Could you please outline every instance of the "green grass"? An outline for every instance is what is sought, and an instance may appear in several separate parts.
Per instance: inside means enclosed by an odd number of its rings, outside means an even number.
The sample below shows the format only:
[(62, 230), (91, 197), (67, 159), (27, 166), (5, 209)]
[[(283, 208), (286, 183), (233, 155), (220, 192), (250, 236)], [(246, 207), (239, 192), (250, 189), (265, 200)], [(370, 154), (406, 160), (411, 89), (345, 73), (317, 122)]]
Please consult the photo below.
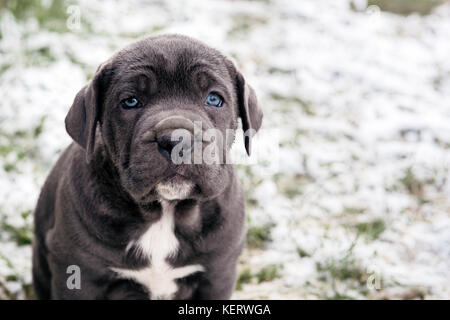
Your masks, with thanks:
[(268, 281), (272, 281), (277, 278), (280, 278), (281, 276), (280, 272), (282, 268), (282, 265), (276, 264), (271, 264), (262, 268), (255, 276), (258, 282), (259, 283)]
[(355, 215), (363, 214), (366, 210), (365, 208), (355, 207), (344, 207), (343, 211), (343, 215), (348, 215), (346, 214)]
[(7, 172), (17, 171), (17, 168), (15, 163), (5, 163), (3, 166), (4, 171)]
[(358, 265), (354, 259), (345, 259), (341, 260), (332, 260), (322, 263), (318, 262), (316, 265), (316, 268), (319, 274), (325, 275), (329, 275), (332, 279), (337, 280), (343, 281), (350, 280), (355, 280), (361, 284), (365, 284), (367, 278), (363, 268)]
[(367, 281), (370, 274), (366, 272), (366, 270), (362, 263), (354, 257), (353, 251), (357, 244), (360, 237), (358, 233), (356, 237), (349, 247), (340, 258), (328, 258), (321, 262), (316, 262), (316, 268), (319, 281), (324, 282), (330, 285), (332, 290), (332, 294), (327, 293), (321, 294), (321, 298), (326, 299), (357, 299), (361, 297), (355, 296), (354, 291), (358, 292), (362, 296), (367, 296), (369, 292)]
[(305, 114), (310, 116), (314, 116), (316, 113), (314, 109), (313, 110), (313, 105), (308, 101), (305, 100), (298, 96), (284, 95), (280, 94), (276, 92), (271, 92), (270, 95), (271, 99), (275, 100), (275, 101), (288, 103), (300, 107)]
[[(68, 31), (66, 24), (66, 20), (68, 16), (66, 12), (68, 6), (71, 2), (64, 0), (52, 0), (48, 1), (34, 0), (0, 0), (0, 9), (5, 9), (12, 13), (17, 20), (26, 20), (30, 18), (35, 18), (41, 26), (53, 31)], [(49, 5), (47, 6), (47, 1)]]
[(270, 241), (271, 241), (271, 231), (274, 226), (273, 222), (259, 226), (251, 226), (248, 228), (246, 240), (248, 248), (260, 249), (264, 248), (265, 244)]
[[(17, 273), (16, 267), (11, 260), (0, 252), (0, 260), (3, 260), (8, 268), (10, 273), (4, 275), (2, 280), (0, 276), (0, 301), (2, 297), (13, 300), (21, 298), (30, 299), (35, 299), (34, 291), (31, 283), (28, 282), (22, 274)], [(25, 223), (23, 226), (15, 226), (8, 223), (3, 218), (0, 222), (0, 233), (10, 240), (14, 241), (18, 246), (30, 246), (32, 243), (33, 232), (32, 228), (32, 224), (29, 218), (32, 213), (31, 209), (20, 213), (20, 215)], [(13, 292), (8, 289), (7, 282), (15, 282), (21, 284), (21, 290), (17, 292)]]
[(397, 14), (403, 15), (407, 15), (417, 13), (421, 15), (425, 15), (430, 14), (433, 9), (437, 6), (443, 3), (443, 0), (369, 0), (367, 5), (375, 5), (379, 7), (383, 11), (391, 12)]
[(33, 131), (33, 136), (34, 138), (38, 138), (41, 134), (43, 130), (44, 124), (47, 117), (46, 116), (42, 116), (40, 120), (36, 127), (34, 127), (32, 133)]
[(416, 175), (411, 167), (408, 167), (405, 171), (403, 176), (400, 180), (400, 182), (406, 191), (413, 196), (417, 198), (419, 204), (424, 204), (429, 202), (425, 191), (425, 187), (429, 185), (435, 185), (436, 182), (434, 178), (420, 178)]
[(32, 227), (29, 225), (22, 226), (20, 227), (14, 226), (10, 224), (3, 220), (0, 224), (0, 228), (1, 232), (7, 234), (12, 240), (16, 242), (18, 246), (20, 246), (31, 245), (32, 241)]
[(369, 222), (358, 223), (355, 225), (356, 229), (359, 234), (364, 234), (368, 239), (373, 240), (377, 239), (386, 229), (386, 225), (384, 221), (382, 219), (378, 218), (374, 220)]
[[(17, 155), (17, 159), (21, 160), (27, 157), (35, 157), (39, 154), (39, 150), (34, 142), (42, 133), (46, 120), (46, 116), (42, 116), (39, 120), (36, 125), (27, 130), (17, 130), (11, 133), (7, 132), (3, 132), (0, 126), (0, 157), (7, 157), (10, 153), (14, 153)], [(1, 127), (1, 120), (0, 125)]]
[[(35, 297), (34, 291), (31, 283), (26, 282), (23, 276), (16, 273), (13, 273), (5, 276), (4, 280), (7, 282), (19, 282), (22, 287), (22, 293), (25, 299), (34, 299)], [(11, 292), (7, 287), (4, 282), (0, 279), (0, 301), (2, 298), (2, 296), (10, 300), (15, 300), (19, 298), (19, 292), (17, 293)], [(9, 269), (14, 270), (14, 266), (12, 262), (6, 257), (0, 253), (0, 260), (5, 261)]]
[(300, 258), (309, 257), (310, 257), (310, 255), (307, 251), (302, 248), (297, 246), (296, 250), (298, 255), (299, 255)]
[(290, 69), (275, 67), (269, 67), (267, 71), (271, 74), (275, 74), (290, 75), (294, 75), (296, 74), (296, 70), (294, 69)]
[(281, 277), (281, 271), (283, 266), (279, 264), (270, 264), (263, 267), (256, 273), (252, 273), (250, 269), (246, 268), (242, 270), (238, 277), (236, 285), (236, 290), (242, 290), (243, 285), (253, 282), (260, 283), (265, 282), (269, 282)]
[(26, 50), (25, 52), (27, 65), (34, 66), (40, 66), (44, 67), (49, 66), (56, 61), (56, 58), (51, 51), (51, 50), (48, 46), (44, 46), (35, 50)]
[(253, 276), (250, 270), (251, 269), (245, 268), (239, 275), (236, 285), (236, 290), (242, 290), (243, 285), (251, 282)]
[(423, 194), (423, 190), (424, 184), (421, 180), (417, 178), (413, 171), (411, 167), (410, 167), (408, 168), (407, 168), (404, 175), (400, 180), (400, 181), (409, 193), (417, 196), (421, 196)]
[(349, 290), (355, 290), (359, 292), (364, 296), (368, 293), (367, 283), (368, 275), (363, 267), (354, 258), (348, 257), (341, 259), (329, 259), (324, 262), (316, 262), (316, 269), (318, 273), (318, 280), (331, 284), (332, 291), (332, 295), (326, 295), (322, 298), (337, 300), (335, 299), (346, 300), (359, 298), (345, 292)]
[(231, 29), (228, 31), (228, 35), (232, 37), (239, 35), (247, 35), (251, 30), (252, 29), (259, 25), (261, 25), (267, 23), (267, 22), (264, 18), (256, 16), (245, 14), (237, 14), (232, 17), (233, 21)]
[[(292, 199), (302, 195), (305, 187), (312, 183), (312, 177), (304, 174), (296, 174), (294, 175), (283, 175), (275, 176), (274, 179), (277, 186), (277, 189), (280, 194), (284, 194), (287, 198)], [(304, 167), (308, 167), (306, 163), (304, 163)], [(304, 157), (304, 162), (307, 161)]]
[(324, 298), (327, 300), (355, 300), (355, 298), (351, 296), (343, 294), (338, 292), (334, 292), (334, 294), (330, 296), (325, 296)]

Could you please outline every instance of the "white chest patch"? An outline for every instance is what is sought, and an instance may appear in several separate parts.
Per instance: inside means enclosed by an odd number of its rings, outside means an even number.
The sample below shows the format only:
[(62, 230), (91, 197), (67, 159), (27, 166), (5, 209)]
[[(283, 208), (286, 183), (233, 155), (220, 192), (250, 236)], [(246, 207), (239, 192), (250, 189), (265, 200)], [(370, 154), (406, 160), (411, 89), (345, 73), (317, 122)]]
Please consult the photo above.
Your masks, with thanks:
[(191, 193), (194, 187), (193, 181), (186, 180), (182, 180), (175, 183), (171, 180), (167, 181), (161, 182), (156, 185), (156, 190), (161, 197), (167, 200), (179, 200), (186, 199)]
[(152, 299), (172, 299), (178, 289), (174, 280), (185, 277), (195, 272), (204, 271), (204, 268), (199, 264), (173, 268), (167, 263), (166, 259), (175, 255), (179, 248), (179, 243), (174, 233), (175, 218), (174, 205), (166, 201), (161, 201), (162, 211), (160, 220), (152, 224), (136, 243), (130, 243), (129, 248), (136, 244), (140, 253), (149, 258), (151, 262), (151, 266), (138, 270), (128, 269), (110, 268), (121, 276), (120, 277), (133, 280), (143, 285), (150, 291)]

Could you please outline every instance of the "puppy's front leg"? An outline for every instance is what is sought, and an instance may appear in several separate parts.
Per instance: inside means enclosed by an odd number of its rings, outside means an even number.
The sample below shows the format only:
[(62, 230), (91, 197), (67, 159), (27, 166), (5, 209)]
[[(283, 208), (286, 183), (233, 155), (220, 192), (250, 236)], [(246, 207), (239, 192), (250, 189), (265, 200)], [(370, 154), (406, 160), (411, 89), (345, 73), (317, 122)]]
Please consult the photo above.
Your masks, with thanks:
[(202, 276), (198, 287), (193, 297), (194, 299), (207, 300), (219, 300), (230, 299), (236, 280), (236, 267), (238, 255), (234, 255), (230, 258), (222, 258), (214, 262), (206, 271)]

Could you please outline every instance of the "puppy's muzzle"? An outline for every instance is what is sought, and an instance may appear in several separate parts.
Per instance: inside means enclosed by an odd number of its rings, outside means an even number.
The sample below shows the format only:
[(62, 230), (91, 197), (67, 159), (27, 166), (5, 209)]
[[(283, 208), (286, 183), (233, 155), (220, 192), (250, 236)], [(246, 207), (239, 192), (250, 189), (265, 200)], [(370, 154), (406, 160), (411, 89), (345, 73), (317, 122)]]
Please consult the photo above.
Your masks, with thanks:
[[(144, 138), (144, 140), (150, 142), (150, 141), (158, 143), (158, 151), (168, 160), (172, 159), (172, 153), (176, 147), (177, 152), (174, 156), (182, 157), (186, 154), (192, 152), (196, 138), (194, 137), (195, 125), (192, 120), (181, 116), (171, 116), (162, 120), (155, 125), (154, 129), (149, 131)], [(201, 136), (199, 138), (201, 142)]]
[(192, 136), (189, 132), (184, 129), (177, 129), (183, 136), (178, 135), (174, 136), (174, 134), (168, 134), (161, 136), (156, 139), (158, 146), (158, 150), (165, 158), (170, 159), (172, 158), (172, 152), (175, 152), (174, 148), (175, 149), (178, 145), (176, 157), (177, 156), (183, 157), (185, 153), (186, 154), (191, 152), (193, 147), (194, 140)]

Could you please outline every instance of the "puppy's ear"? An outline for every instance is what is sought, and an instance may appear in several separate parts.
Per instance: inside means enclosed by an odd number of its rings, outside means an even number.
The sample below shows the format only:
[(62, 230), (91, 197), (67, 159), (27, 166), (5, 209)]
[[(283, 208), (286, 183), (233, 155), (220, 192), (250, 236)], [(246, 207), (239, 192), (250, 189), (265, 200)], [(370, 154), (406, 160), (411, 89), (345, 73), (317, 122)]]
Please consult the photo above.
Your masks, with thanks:
[(98, 122), (102, 105), (103, 93), (104, 86), (103, 83), (107, 67), (108, 66), (102, 65), (97, 69), (96, 74), (89, 84), (84, 87), (78, 92), (70, 109), (65, 119), (66, 130), (75, 142), (77, 143), (86, 150), (86, 160), (89, 162), (94, 152), (96, 127)]
[(253, 135), (258, 131), (261, 126), (262, 122), (263, 114), (260, 108), (259, 109), (257, 98), (254, 90), (251, 86), (247, 84), (242, 74), (238, 71), (236, 71), (236, 79), (238, 99), (239, 117), (241, 118), (243, 127), (244, 135), (244, 141), (246, 150), (249, 157), (251, 153), (251, 140)]

